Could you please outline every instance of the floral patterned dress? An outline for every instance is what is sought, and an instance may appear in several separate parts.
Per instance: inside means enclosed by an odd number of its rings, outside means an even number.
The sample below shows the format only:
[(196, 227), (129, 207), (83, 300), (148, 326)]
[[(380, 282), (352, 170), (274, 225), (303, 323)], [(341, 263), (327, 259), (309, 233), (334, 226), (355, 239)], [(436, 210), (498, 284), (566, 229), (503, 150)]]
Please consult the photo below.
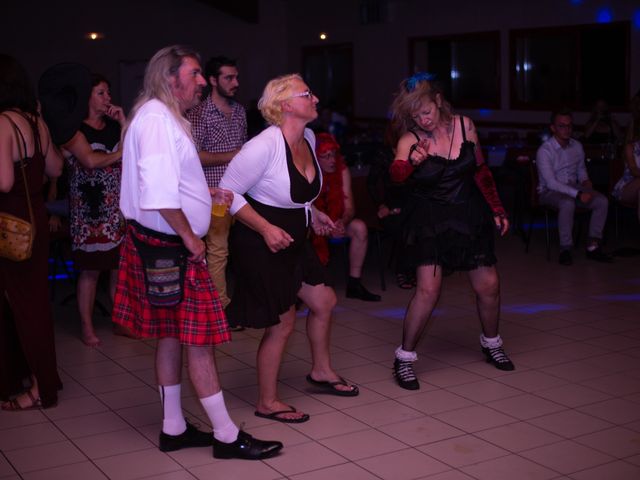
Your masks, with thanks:
[[(68, 159), (70, 184), (69, 194), (70, 200), (70, 231), (74, 253), (84, 252), (94, 257), (89, 263), (108, 257), (115, 259), (115, 264), (111, 261), (106, 261), (107, 264), (100, 268), (84, 265), (88, 255), (81, 255), (76, 258), (77, 267), (97, 269), (117, 268), (117, 253), (125, 231), (124, 220), (119, 208), (119, 197), (121, 177), (121, 161), (102, 168), (86, 169), (74, 156)], [(93, 150), (111, 153), (117, 149), (120, 138), (120, 128), (118, 123), (108, 119), (105, 127), (100, 130), (95, 129), (84, 122), (80, 129), (87, 139)]]

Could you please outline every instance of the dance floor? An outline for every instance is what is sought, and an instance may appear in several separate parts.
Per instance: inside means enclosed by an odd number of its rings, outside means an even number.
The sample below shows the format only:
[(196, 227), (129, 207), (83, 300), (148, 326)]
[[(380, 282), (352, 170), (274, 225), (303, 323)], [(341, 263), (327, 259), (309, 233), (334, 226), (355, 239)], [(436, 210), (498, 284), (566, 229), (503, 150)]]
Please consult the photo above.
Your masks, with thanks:
[[(234, 341), (218, 349), (217, 360), (227, 403), (234, 420), (255, 437), (280, 440), (286, 445), (281, 455), (264, 461), (215, 460), (207, 447), (164, 454), (157, 449), (161, 412), (153, 371), (154, 343), (112, 336), (109, 318), (95, 314), (103, 346), (89, 349), (79, 341), (79, 322), (74, 301), (60, 306), (65, 286), (58, 287), (55, 311), (59, 369), (65, 385), (57, 407), (42, 411), (0, 412), (0, 479), (131, 479), (178, 480), (193, 479), (310, 480), (331, 479), (527, 480), (560, 479), (591, 480), (640, 479), (640, 257), (617, 258), (612, 265), (585, 260), (582, 250), (575, 250), (573, 267), (558, 266), (555, 252), (551, 262), (546, 262), (542, 232), (537, 232), (528, 255), (516, 235), (497, 242), (502, 288), (502, 333), (506, 349), (517, 367), (513, 372), (500, 372), (483, 361), (478, 342), (479, 328), (474, 301), (466, 276), (455, 274), (445, 280), (442, 295), (429, 330), (420, 344), (417, 366), (422, 389), (410, 392), (395, 385), (392, 375), (393, 352), (400, 342), (403, 313), (412, 292), (399, 289), (388, 272), (386, 291), (381, 292), (375, 267), (367, 263), (365, 285), (383, 297), (380, 304), (344, 299), (344, 282), (337, 282), (338, 300), (332, 337), (333, 362), (342, 376), (360, 385), (360, 396), (347, 398), (315, 393), (304, 379), (311, 365), (303, 311), (287, 348), (280, 376), (280, 394), (285, 401), (312, 416), (306, 424), (283, 424), (253, 416), (257, 390), (255, 354), (261, 331), (234, 333)], [(205, 429), (208, 422), (186, 379), (183, 404), (187, 417)], [(334, 262), (334, 272), (343, 272), (339, 262)]]

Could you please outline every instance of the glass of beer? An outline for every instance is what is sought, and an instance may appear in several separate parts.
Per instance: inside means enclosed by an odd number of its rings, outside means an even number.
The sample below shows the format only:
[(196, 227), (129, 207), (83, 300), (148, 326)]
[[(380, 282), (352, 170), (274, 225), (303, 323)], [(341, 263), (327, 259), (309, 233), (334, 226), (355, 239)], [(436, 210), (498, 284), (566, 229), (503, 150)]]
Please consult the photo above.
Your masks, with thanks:
[(212, 197), (212, 215), (218, 217), (223, 217), (227, 211), (228, 205), (227, 199), (223, 190), (217, 190)]

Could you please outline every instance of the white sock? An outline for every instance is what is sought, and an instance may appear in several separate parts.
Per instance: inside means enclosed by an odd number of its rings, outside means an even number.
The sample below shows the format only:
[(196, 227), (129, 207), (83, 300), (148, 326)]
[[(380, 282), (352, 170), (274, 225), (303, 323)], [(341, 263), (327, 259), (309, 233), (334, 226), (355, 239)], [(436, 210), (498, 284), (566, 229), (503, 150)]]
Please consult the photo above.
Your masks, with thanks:
[(497, 348), (502, 346), (503, 342), (499, 334), (495, 337), (485, 337), (482, 333), (480, 336), (480, 343), (482, 347), (487, 348)]
[(158, 385), (163, 410), (163, 422), (162, 431), (169, 435), (179, 435), (186, 431), (186, 422), (181, 409), (181, 384), (166, 386)]
[(402, 346), (399, 346), (395, 351), (395, 357), (400, 360), (405, 361), (410, 361), (415, 362), (418, 358), (417, 353), (414, 351), (406, 351), (402, 349)]
[(225, 404), (222, 391), (210, 396), (199, 399), (210, 420), (213, 427), (213, 436), (219, 441), (225, 443), (232, 443), (237, 439), (239, 430), (229, 415)]

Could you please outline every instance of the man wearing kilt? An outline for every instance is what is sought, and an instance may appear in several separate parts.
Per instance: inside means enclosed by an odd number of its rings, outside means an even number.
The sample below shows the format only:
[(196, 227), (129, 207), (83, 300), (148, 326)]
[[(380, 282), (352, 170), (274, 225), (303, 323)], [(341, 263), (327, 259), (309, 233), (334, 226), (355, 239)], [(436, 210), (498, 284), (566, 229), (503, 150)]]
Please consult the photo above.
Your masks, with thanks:
[[(132, 110), (124, 136), (123, 164), (120, 207), (127, 222), (127, 234), (123, 244), (112, 320), (144, 338), (158, 338), (155, 366), (163, 410), (163, 422), (159, 440), (159, 449), (166, 452), (188, 447), (213, 446), (213, 457), (218, 458), (263, 459), (277, 454), (283, 446), (280, 442), (259, 440), (239, 430), (227, 412), (216, 368), (213, 347), (230, 341), (229, 329), (221, 304), (206, 267), (203, 237), (208, 230), (211, 212), (211, 197), (184, 112), (198, 103), (205, 81), (201, 72), (198, 53), (182, 46), (171, 46), (157, 51), (146, 68), (143, 88)], [(213, 435), (199, 430), (184, 419), (181, 404), (181, 378), (183, 345), (186, 352), (189, 375), (197, 395), (213, 426)]]

